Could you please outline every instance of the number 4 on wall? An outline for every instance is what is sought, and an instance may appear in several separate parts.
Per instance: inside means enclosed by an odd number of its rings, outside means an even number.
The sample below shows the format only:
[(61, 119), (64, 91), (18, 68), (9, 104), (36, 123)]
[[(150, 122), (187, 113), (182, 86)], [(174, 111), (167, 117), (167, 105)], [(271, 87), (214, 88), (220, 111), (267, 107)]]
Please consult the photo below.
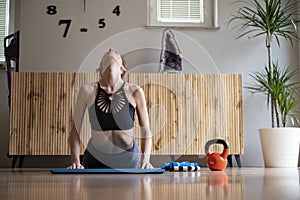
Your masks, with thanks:
[(118, 16), (119, 16), (121, 12), (120, 11), (120, 7), (118, 4), (114, 9), (112, 13)]

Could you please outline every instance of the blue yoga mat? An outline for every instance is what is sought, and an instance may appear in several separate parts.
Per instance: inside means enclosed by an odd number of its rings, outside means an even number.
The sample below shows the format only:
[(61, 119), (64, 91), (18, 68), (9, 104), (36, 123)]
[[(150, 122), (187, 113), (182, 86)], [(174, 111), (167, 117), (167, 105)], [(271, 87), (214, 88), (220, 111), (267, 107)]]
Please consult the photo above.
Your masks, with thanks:
[(125, 168), (120, 168), (110, 169), (105, 168), (99, 169), (101, 168), (93, 169), (73, 169), (61, 168), (57, 168), (55, 169), (51, 169), (51, 173), (56, 174), (161, 174), (165, 172), (165, 170), (160, 168), (147, 169), (143, 169)]

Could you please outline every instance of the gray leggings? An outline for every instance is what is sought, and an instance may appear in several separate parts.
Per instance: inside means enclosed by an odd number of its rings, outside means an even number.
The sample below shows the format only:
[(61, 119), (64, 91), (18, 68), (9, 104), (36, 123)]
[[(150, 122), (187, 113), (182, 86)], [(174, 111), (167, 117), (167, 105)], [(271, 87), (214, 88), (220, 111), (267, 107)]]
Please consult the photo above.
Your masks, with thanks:
[(96, 149), (92, 144), (91, 140), (90, 140), (85, 151), (83, 158), (83, 166), (86, 168), (137, 168), (141, 160), (140, 153), (138, 146), (135, 140), (133, 142), (133, 147), (123, 152), (116, 154), (110, 154), (104, 153)]

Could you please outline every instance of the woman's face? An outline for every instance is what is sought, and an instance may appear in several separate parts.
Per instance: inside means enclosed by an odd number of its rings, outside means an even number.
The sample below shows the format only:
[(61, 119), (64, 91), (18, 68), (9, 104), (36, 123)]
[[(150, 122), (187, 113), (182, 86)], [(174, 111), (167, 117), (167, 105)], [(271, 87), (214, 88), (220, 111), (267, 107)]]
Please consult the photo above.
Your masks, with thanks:
[(117, 62), (112, 62), (111, 64), (106, 67), (104, 71), (102, 71), (102, 74), (107, 74), (105, 73), (114, 74), (120, 74), (122, 72), (121, 69), (122, 65), (121, 65)]
[(122, 59), (120, 55), (116, 53), (111, 49), (103, 56), (103, 57), (100, 64), (99, 70), (101, 74), (108, 73), (106, 72), (113, 73), (121, 73), (122, 71)]

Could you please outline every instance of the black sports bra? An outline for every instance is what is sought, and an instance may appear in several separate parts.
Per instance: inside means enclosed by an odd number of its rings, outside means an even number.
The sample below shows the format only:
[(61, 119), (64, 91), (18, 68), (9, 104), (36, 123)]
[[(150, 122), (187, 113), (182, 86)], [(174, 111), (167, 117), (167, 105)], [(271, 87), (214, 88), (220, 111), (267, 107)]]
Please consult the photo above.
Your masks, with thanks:
[(98, 89), (94, 104), (89, 108), (89, 118), (92, 129), (97, 131), (116, 130), (128, 130), (134, 128), (134, 121), (135, 109), (129, 102), (126, 96), (124, 89), (125, 81), (119, 90), (112, 94), (108, 94), (106, 91), (101, 88), (98, 81)]

